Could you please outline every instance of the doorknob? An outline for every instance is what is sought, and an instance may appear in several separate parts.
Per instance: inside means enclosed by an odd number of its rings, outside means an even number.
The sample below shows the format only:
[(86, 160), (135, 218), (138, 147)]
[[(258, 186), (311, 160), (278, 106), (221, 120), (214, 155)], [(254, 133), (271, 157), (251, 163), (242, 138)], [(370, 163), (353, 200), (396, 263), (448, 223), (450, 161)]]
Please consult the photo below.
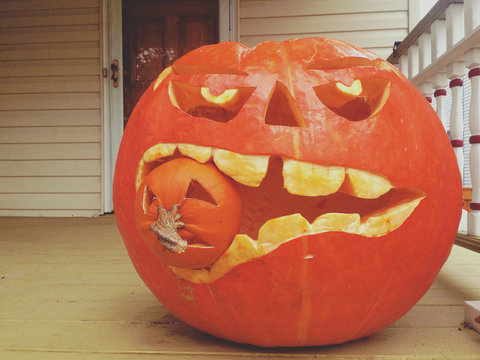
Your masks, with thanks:
[(118, 60), (113, 60), (113, 61), (111, 65), (112, 74), (111, 79), (113, 81), (113, 85), (116, 89), (118, 86), (118, 80), (119, 76), (118, 67)]

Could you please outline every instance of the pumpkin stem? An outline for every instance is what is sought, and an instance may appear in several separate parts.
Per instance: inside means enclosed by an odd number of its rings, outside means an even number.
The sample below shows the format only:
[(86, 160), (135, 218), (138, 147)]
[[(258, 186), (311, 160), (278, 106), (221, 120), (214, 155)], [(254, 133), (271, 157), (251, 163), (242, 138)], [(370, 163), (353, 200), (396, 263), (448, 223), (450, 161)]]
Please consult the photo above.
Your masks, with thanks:
[(150, 227), (151, 231), (157, 235), (160, 243), (166, 247), (170, 252), (178, 254), (182, 253), (186, 250), (188, 243), (178, 235), (177, 230), (184, 227), (184, 223), (180, 221), (182, 215), (177, 212), (180, 206), (178, 203), (172, 206), (171, 210), (167, 210), (160, 206), (159, 207), (157, 220), (152, 223)]

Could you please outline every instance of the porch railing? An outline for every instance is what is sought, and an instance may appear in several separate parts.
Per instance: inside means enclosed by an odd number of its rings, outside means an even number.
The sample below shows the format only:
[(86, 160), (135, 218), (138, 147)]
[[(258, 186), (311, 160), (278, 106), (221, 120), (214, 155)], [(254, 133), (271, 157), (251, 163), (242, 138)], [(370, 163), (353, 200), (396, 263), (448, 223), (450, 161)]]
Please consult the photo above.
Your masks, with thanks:
[[(399, 68), (432, 104), (449, 134), (462, 176), (469, 175), (469, 179), (464, 179), (464, 184), (471, 181), (471, 199), (465, 198), (468, 208), (464, 210), (462, 222), (457, 239), (458, 244), (473, 250), (480, 252), (480, 0), (439, 0), (402, 42), (396, 43), (393, 52), (388, 60)], [(470, 134), (468, 140), (470, 144), (468, 158), (463, 156), (467, 149), (464, 145), (464, 132)], [(468, 111), (463, 111), (463, 103), (469, 103)], [(468, 99), (463, 98), (463, 89), (468, 87), (469, 91), (464, 92)], [(447, 101), (450, 106), (450, 116), (446, 110)], [(468, 194), (470, 189), (464, 188), (464, 194)], [(469, 164), (464, 171), (464, 163)]]

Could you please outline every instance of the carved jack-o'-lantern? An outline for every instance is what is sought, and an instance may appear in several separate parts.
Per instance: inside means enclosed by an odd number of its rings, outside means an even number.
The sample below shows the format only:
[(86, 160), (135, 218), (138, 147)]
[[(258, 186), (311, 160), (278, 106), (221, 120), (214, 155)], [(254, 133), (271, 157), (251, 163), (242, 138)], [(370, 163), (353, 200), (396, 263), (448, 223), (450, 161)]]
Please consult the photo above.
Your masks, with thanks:
[(338, 41), (317, 38), (265, 43), (252, 48), (230, 42), (198, 48), (181, 58), (163, 72), (142, 97), (129, 120), (119, 152), (114, 182), (114, 205), (119, 228), (138, 273), (162, 303), (178, 317), (197, 328), (220, 337), (263, 346), (295, 346), (340, 343), (374, 333), (402, 316), (425, 293), (449, 254), (457, 228), (462, 204), (460, 176), (447, 136), (430, 105), (395, 68), (366, 51)]

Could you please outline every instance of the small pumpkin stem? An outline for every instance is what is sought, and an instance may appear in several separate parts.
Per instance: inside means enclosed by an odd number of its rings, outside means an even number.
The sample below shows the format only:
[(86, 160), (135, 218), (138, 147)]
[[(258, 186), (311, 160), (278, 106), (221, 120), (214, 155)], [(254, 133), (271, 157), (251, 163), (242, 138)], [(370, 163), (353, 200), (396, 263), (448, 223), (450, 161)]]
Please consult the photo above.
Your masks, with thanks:
[(172, 206), (171, 210), (167, 210), (161, 206), (159, 206), (157, 220), (151, 224), (150, 228), (158, 237), (159, 242), (166, 247), (170, 252), (178, 254), (182, 253), (186, 250), (188, 243), (178, 235), (177, 230), (184, 227), (184, 223), (180, 221), (182, 215), (177, 212), (180, 206), (178, 203)]

